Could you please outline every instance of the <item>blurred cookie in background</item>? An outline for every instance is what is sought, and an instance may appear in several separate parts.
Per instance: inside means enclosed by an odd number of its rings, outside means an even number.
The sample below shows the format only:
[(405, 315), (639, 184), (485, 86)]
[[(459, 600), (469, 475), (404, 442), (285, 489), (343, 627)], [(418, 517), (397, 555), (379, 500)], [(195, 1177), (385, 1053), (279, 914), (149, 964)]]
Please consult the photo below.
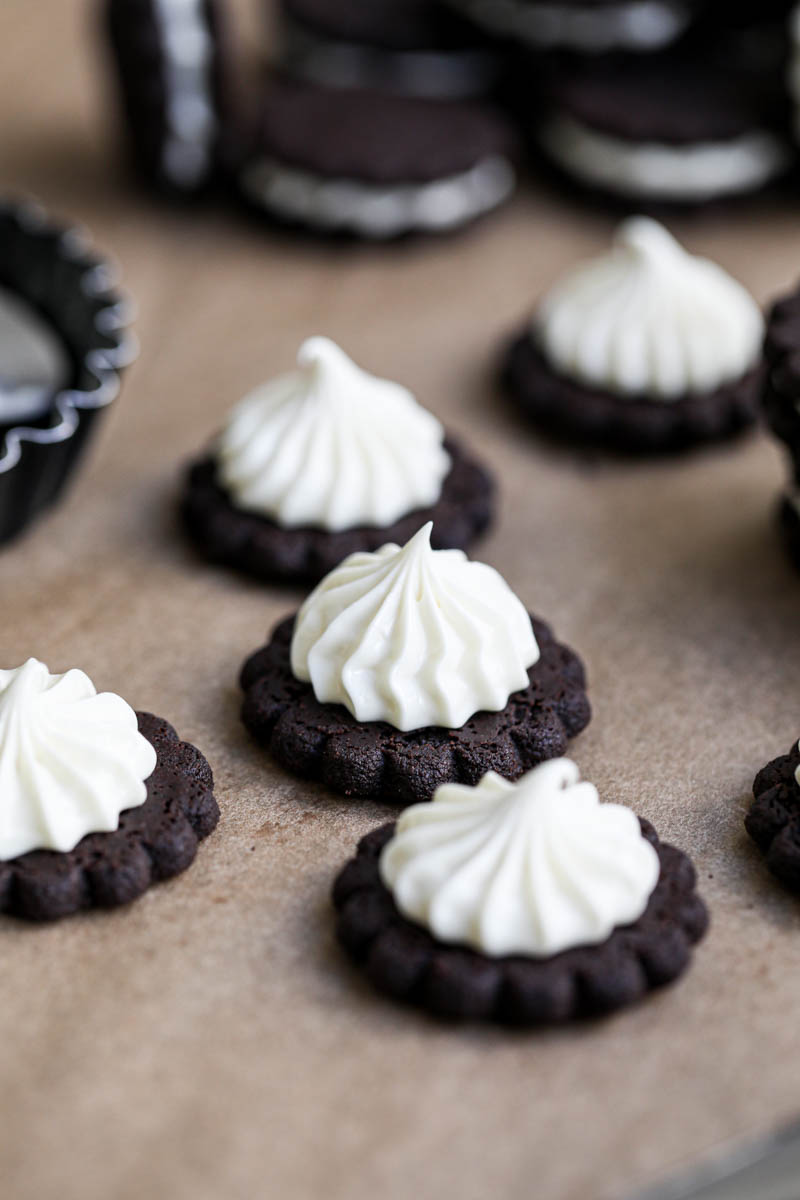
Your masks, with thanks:
[(755, 422), (761, 402), (763, 320), (758, 306), (747, 290), (714, 262), (687, 253), (662, 225), (646, 217), (633, 217), (620, 225), (610, 252), (577, 267), (540, 300), (533, 317), (507, 347), (502, 362), (502, 384), (514, 403), (539, 427), (573, 441), (606, 445), (629, 451), (659, 453), (683, 450), (692, 445), (734, 436)]
[(146, 181), (176, 195), (188, 197), (206, 190), (220, 169), (232, 123), (232, 69), (228, 62), (228, 14), (219, 0), (106, 0), (104, 15), (124, 121), (135, 167)]
[(450, 99), (485, 95), (493, 85), (499, 64), (492, 48), (471, 25), (432, 0), (336, 0), (281, 0), (278, 6), (279, 47), (278, 56), (281, 68), (287, 73), (323, 86), (367, 88), (403, 95)]
[(275, 75), (267, 82), (254, 147), (238, 178), (241, 190), (250, 205), (271, 218), (327, 234), (344, 234), (371, 239), (388, 239), (411, 233), (438, 233), (456, 229), (500, 206), (514, 191), (516, 176), (513, 160), (516, 140), (502, 115), (483, 103), (412, 98), (359, 89), (323, 88)]
[(563, 63), (549, 74), (532, 97), (527, 112), (520, 89), (516, 108), (534, 143), (567, 177), (584, 186), (614, 196), (641, 201), (691, 204), (757, 191), (788, 169), (792, 156), (783, 135), (785, 101), (779, 81), (703, 58), (699, 53), (672, 53), (645, 58), (630, 56)]

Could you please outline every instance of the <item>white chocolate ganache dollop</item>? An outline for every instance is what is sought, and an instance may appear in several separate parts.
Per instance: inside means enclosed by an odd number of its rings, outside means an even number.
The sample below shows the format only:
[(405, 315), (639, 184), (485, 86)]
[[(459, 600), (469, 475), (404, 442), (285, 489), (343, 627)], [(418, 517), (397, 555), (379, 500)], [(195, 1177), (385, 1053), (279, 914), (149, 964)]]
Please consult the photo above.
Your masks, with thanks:
[(156, 751), (139, 732), (135, 711), (120, 697), (112, 693), (97, 693), (90, 679), (80, 669), (52, 675), (44, 664), (32, 658), (19, 668), (0, 671), (0, 860), (7, 860), (35, 849), (70, 851), (88, 833), (116, 830), (121, 812), (143, 804), (147, 795), (145, 781), (156, 767)]
[(760, 359), (764, 327), (761, 311), (749, 292), (714, 262), (687, 253), (662, 225), (646, 217), (633, 217), (620, 224), (610, 253), (578, 267), (545, 297), (534, 318), (533, 335), (553, 369), (576, 381), (624, 396), (641, 396), (668, 401), (687, 395), (711, 392), (744, 376)]
[(386, 526), (415, 510), (436, 503), (452, 462), (444, 447), (444, 431), (440, 422), (420, 405), (405, 387), (363, 372), (332, 340), (313, 336), (299, 348), (296, 370), (255, 390), (236, 407), (217, 445), (217, 476), (239, 508), (265, 515), (287, 529), (308, 526), (335, 531), (361, 526)]
[(478, 711), (502, 711), (513, 693), (528, 686), (528, 670), (540, 655), (527, 611), (496, 570), (484, 564), (470, 561), (461, 550), (433, 551), (430, 539), (432, 523), (428, 523), (403, 547), (388, 543), (375, 553), (353, 553), (323, 579), (298, 612), (291, 648), (291, 666), (295, 677), (311, 684), (318, 702), (343, 704), (358, 721), (386, 721), (402, 732), (432, 726), (459, 728)]
[(596, 787), (580, 780), (577, 766), (566, 758), (542, 763), (514, 784), (489, 771), (475, 788), (452, 783), (439, 787), (431, 802), (406, 809), (398, 819), (395, 834), (381, 852), (380, 875), (401, 913), (425, 927), (441, 942), (467, 945), (490, 956), (518, 954), (539, 958), (548, 957), (574, 947), (596, 945), (606, 940), (615, 928), (635, 922), (643, 913), (660, 875), (659, 855), (642, 835), (637, 815), (620, 805), (600, 802)]

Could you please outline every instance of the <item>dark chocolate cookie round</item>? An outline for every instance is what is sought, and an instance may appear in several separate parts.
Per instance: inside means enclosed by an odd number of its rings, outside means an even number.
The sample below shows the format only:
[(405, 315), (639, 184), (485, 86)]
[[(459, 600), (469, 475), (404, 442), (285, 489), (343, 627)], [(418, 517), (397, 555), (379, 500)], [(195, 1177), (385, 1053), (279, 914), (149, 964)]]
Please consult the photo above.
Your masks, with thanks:
[(134, 162), (142, 177), (169, 192), (187, 197), (206, 188), (222, 164), (232, 121), (231, 74), (228, 63), (228, 34), (224, 8), (217, 0), (106, 0), (106, 25), (113, 56), (121, 105)]
[(205, 458), (190, 468), (181, 507), (184, 526), (199, 551), (211, 561), (234, 567), (261, 580), (309, 584), (316, 582), (354, 551), (373, 551), (390, 541), (402, 545), (424, 524), (433, 520), (432, 543), (435, 549), (466, 549), (491, 523), (494, 504), (494, 481), (486, 469), (464, 451), (459, 443), (449, 438), (445, 444), (453, 462), (437, 502), (428, 509), (414, 511), (387, 527), (363, 527), (336, 532), (310, 528), (285, 529), (268, 518), (238, 509), (217, 481), (215, 459)]
[(154, 715), (138, 712), (139, 731), (157, 750), (157, 766), (146, 782), (147, 798), (143, 805), (122, 812), (117, 831), (87, 834), (70, 853), (38, 850), (0, 863), (0, 911), (31, 920), (50, 921), (92, 907), (111, 908), (132, 902), (153, 884), (179, 874), (193, 862), (199, 842), (213, 831), (219, 819), (211, 768), (199, 750), (180, 739), (170, 724)]
[(622, 396), (583, 385), (554, 372), (527, 329), (510, 343), (501, 362), (501, 380), (504, 391), (540, 428), (569, 440), (596, 444), (636, 453), (661, 453), (681, 451), (699, 443), (722, 440), (735, 436), (754, 424), (759, 414), (763, 371), (760, 365), (739, 380), (704, 395), (694, 395), (668, 401)]
[(438, 786), (451, 781), (474, 785), (491, 769), (512, 780), (542, 761), (562, 755), (569, 741), (587, 726), (592, 714), (586, 694), (584, 666), (573, 650), (555, 640), (548, 626), (532, 616), (532, 625), (542, 655), (528, 671), (529, 687), (512, 695), (502, 712), (478, 712), (460, 729), (429, 727), (404, 733), (385, 722), (359, 722), (342, 705), (318, 703), (310, 685), (295, 678), (290, 666), (290, 647), (295, 619), (291, 616), (276, 627), (269, 643), (246, 662), (240, 677), (245, 696), (241, 718), (250, 733), (285, 768), (302, 777), (319, 780), (335, 792), (352, 797), (370, 797), (403, 805), (429, 800)]
[(395, 830), (391, 823), (362, 839), (356, 857), (345, 866), (334, 885), (333, 902), (339, 913), (337, 931), (340, 942), (377, 988), (399, 1001), (421, 1007), (448, 1019), (484, 1020), (517, 1025), (539, 1025), (601, 1015), (642, 999), (648, 992), (675, 980), (689, 966), (692, 946), (702, 938), (708, 926), (707, 909), (695, 889), (696, 875), (690, 859), (678, 849), (660, 842), (651, 824), (641, 821), (642, 832), (658, 852), (662, 872), (644, 913), (634, 924), (617, 928), (601, 945), (571, 949), (544, 960), (521, 956), (491, 957), (463, 946), (440, 943), (425, 929), (401, 915), (379, 875), (379, 855)]
[(256, 151), (261, 155), (327, 179), (349, 180), (384, 185), (406, 185), (436, 181), (461, 174), (482, 161), (511, 153), (514, 141), (505, 120), (490, 107), (476, 102), (428, 100), (353, 89), (326, 89), (276, 76), (271, 79), (264, 94)]
[(763, 854), (768, 868), (785, 886), (795, 891), (800, 891), (800, 787), (796, 775), (800, 762), (800, 750), (796, 741), (788, 753), (772, 761), (757, 774), (753, 788), (754, 800), (745, 820), (746, 830)]

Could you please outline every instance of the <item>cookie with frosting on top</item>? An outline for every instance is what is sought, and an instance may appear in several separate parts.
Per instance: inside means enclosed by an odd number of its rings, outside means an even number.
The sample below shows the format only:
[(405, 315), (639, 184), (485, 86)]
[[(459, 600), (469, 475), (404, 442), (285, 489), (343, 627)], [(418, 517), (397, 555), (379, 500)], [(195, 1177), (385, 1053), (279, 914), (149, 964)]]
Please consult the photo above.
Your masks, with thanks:
[(485, 102), (401, 96), (373, 89), (324, 87), (274, 74), (267, 83), (252, 149), (239, 173), (240, 192), (252, 212), (320, 234), (387, 240), (413, 234), (446, 233), (463, 227), (501, 206), (511, 195), (516, 184), (516, 141), (505, 117)]
[(788, 888), (800, 892), (800, 745), (795, 741), (787, 754), (779, 757), (767, 764), (757, 775), (753, 787), (754, 800), (744, 821), (747, 832), (762, 852), (768, 869)]
[(144, 179), (167, 191), (187, 198), (206, 189), (222, 167), (233, 122), (231, 72), (229, 66), (227, 16), (220, 0), (105, 0), (105, 19), (125, 124), (135, 165)]
[(638, 217), (625, 220), (617, 231), (611, 252), (578, 267), (542, 298), (532, 318), (504, 351), (501, 369), (502, 385), (513, 401), (541, 428), (568, 438), (636, 452), (670, 452), (736, 435), (755, 422), (761, 404), (763, 319), (759, 307), (746, 289), (715, 263), (687, 253), (663, 226), (648, 218)]
[(183, 524), (198, 550), (211, 561), (232, 566), (260, 579), (279, 582), (315, 582), (355, 550), (376, 550), (388, 541), (406, 541), (425, 521), (435, 521), (437, 548), (465, 548), (491, 524), (495, 488), (490, 474), (402, 385), (367, 374), (328, 338), (314, 337), (301, 344), (295, 370), (256, 389), (237, 406), (209, 452), (190, 468), (182, 501)]
[(279, 64), (286, 73), (326, 87), (360, 87), (402, 95), (442, 99), (453, 99), (486, 95), (495, 80), (497, 69), (496, 55), (469, 23), (433, 0), (336, 0), (282, 0), (278, 7), (280, 36)]
[(0, 671), (0, 911), (36, 921), (53, 920), (90, 907), (111, 908), (131, 902), (152, 884), (183, 872), (195, 858), (199, 841), (213, 832), (219, 818), (211, 769), (200, 751), (181, 740), (164, 719), (133, 710), (118, 694), (97, 692), (90, 678), (78, 669), (52, 675), (44, 664), (32, 658), (19, 668)]
[(421, 1006), (443, 1017), (527, 1025), (561, 1022), (604, 1014), (641, 1000), (651, 991), (675, 980), (689, 965), (693, 945), (705, 935), (708, 913), (697, 892), (694, 866), (685, 854), (660, 840), (652, 826), (618, 803), (602, 803), (593, 784), (580, 781), (578, 767), (564, 757), (539, 765), (514, 784), (490, 771), (474, 786), (447, 784), (438, 788), (431, 803), (406, 809), (396, 822), (368, 834), (336, 880), (333, 892), (340, 942), (377, 988), (404, 1003)]
[(352, 554), (322, 580), (294, 616), (278, 624), (267, 644), (248, 659), (240, 676), (245, 699), (241, 716), (249, 732), (284, 768), (349, 797), (369, 797), (404, 805), (429, 799), (441, 783), (474, 783), (489, 769), (514, 779), (535, 764), (563, 753), (569, 739), (581, 732), (590, 719), (583, 664), (572, 650), (556, 641), (548, 625), (530, 614), (497, 571), (457, 550), (433, 550), (430, 522), (402, 546), (387, 544), (376, 551)]

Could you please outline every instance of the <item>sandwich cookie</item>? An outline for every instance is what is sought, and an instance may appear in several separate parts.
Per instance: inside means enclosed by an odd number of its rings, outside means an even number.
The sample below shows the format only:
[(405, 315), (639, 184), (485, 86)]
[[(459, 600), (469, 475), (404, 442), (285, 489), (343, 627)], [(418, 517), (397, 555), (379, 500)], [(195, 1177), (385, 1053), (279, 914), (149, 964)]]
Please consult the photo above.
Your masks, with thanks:
[(435, 521), (437, 548), (465, 548), (490, 525), (495, 488), (489, 474), (402, 385), (367, 374), (328, 338), (309, 338), (299, 349), (296, 370), (256, 389), (235, 409), (209, 453), (190, 469), (182, 504), (184, 526), (203, 556), (268, 581), (316, 582), (355, 550), (376, 550), (388, 541), (406, 541), (426, 521)]
[(533, 317), (506, 350), (502, 364), (502, 382), (511, 399), (540, 427), (567, 437), (638, 452), (667, 452), (735, 435), (755, 421), (760, 407), (763, 322), (759, 307), (747, 291), (715, 263), (687, 253), (660, 223), (640, 216), (621, 223), (610, 253), (578, 267), (543, 298)]
[(763, 854), (768, 869), (787, 887), (800, 892), (800, 746), (795, 742), (787, 754), (772, 761), (759, 772), (754, 782), (754, 800), (745, 820), (746, 830)]
[(106, 0), (106, 19), (128, 138), (137, 168), (145, 179), (173, 193), (188, 196), (206, 188), (221, 165), (230, 106), (230, 84), (223, 10), (219, 0)]
[(672, 55), (644, 58), (614, 58), (595, 63), (573, 64), (548, 74), (545, 105), (537, 99), (534, 115), (520, 114), (544, 154), (571, 179), (588, 188), (619, 197), (662, 203), (691, 204), (757, 191), (790, 167), (791, 155), (779, 131), (781, 106), (769, 91), (770, 83), (754, 73), (734, 69), (699, 55)]
[(268, 83), (255, 145), (238, 178), (247, 204), (272, 218), (325, 234), (342, 234), (370, 239), (391, 239), (405, 234), (449, 232), (469, 223), (505, 203), (515, 188), (516, 176), (512, 160), (515, 142), (505, 119), (488, 106), (478, 102), (430, 100), (359, 89), (324, 88), (276, 76)]
[(52, 675), (44, 664), (32, 658), (19, 668), (0, 671), (0, 911), (32, 920), (51, 920), (91, 907), (111, 908), (133, 901), (152, 884), (183, 872), (195, 858), (199, 841), (214, 831), (219, 815), (210, 767), (198, 749), (180, 740), (169, 723), (148, 713), (136, 713), (118, 694), (97, 692), (90, 679), (80, 669)]
[(330, 4), (328, 0), (283, 0), (279, 7), (281, 39), (280, 66), (286, 73), (325, 87), (367, 88), (409, 96), (449, 99), (486, 95), (498, 74), (495, 55), (469, 24), (431, 0), (351, 0)]
[(490, 566), (468, 560), (463, 552), (433, 550), (430, 522), (402, 547), (391, 543), (374, 552), (353, 554), (321, 581), (295, 616), (280, 623), (267, 645), (247, 660), (240, 678), (244, 692), (243, 721), (252, 736), (289, 770), (347, 796), (373, 798), (405, 805), (430, 799), (438, 785), (448, 782), (476, 783), (488, 769), (514, 779), (536, 763), (559, 755), (590, 720), (583, 665), (573, 651), (555, 640), (548, 626), (528, 613), (500, 575)]
[(396, 821), (366, 836), (334, 885), (339, 941), (376, 987), (400, 1001), (422, 1007), (444, 1017), (532, 1025), (600, 1015), (642, 999), (647, 993), (676, 979), (689, 965), (693, 945), (703, 937), (708, 923), (707, 909), (695, 890), (696, 874), (687, 855), (660, 841), (652, 826), (621, 805), (601, 802), (594, 785), (580, 781), (576, 764), (562, 758), (538, 766), (514, 784), (490, 771), (473, 787), (449, 783), (438, 788), (431, 803), (408, 808)]

